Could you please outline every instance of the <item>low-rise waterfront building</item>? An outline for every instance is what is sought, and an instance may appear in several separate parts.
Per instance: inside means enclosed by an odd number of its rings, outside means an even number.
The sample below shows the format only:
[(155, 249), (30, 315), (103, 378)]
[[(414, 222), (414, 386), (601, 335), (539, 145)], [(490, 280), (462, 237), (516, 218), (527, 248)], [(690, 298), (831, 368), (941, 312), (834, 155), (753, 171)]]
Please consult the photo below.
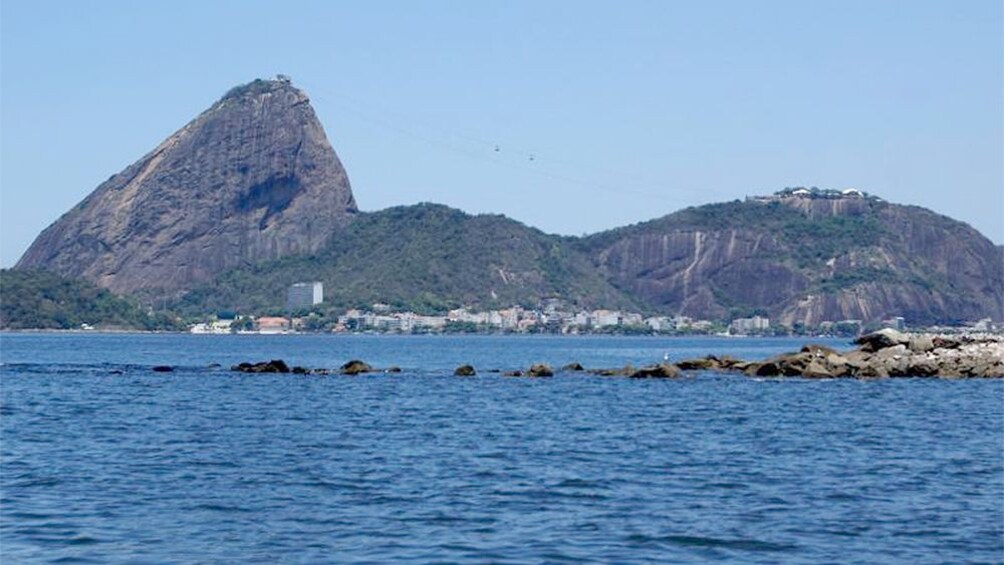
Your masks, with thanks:
[(745, 335), (767, 331), (770, 327), (769, 319), (758, 315), (748, 318), (741, 318), (733, 320), (730, 324), (729, 329), (730, 333), (737, 335)]

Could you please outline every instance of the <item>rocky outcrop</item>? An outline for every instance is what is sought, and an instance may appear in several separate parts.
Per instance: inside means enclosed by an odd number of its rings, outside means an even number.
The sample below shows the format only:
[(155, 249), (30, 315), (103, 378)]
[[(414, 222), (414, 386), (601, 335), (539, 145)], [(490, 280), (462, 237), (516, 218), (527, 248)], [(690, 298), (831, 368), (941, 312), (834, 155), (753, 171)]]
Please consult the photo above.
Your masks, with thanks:
[(897, 205), (871, 198), (853, 197), (819, 198), (782, 196), (694, 207), (655, 220), (590, 236), (577, 242), (580, 249), (592, 256), (597, 267), (614, 285), (658, 312), (719, 320), (738, 313), (763, 310), (776, 322), (814, 326), (821, 322), (854, 319), (868, 323), (902, 315), (911, 324), (921, 325), (983, 319), (1004, 320), (1004, 261), (998, 248), (972, 227), (918, 207)]
[(476, 376), (476, 371), (472, 365), (466, 364), (456, 368), (454, 372), (454, 376)]
[(232, 366), (230, 370), (248, 373), (289, 373), (290, 369), (286, 363), (282, 360), (269, 360), (271, 361), (254, 363), (244, 362)]
[(115, 292), (145, 295), (169, 294), (189, 288), (225, 270), (289, 255), (314, 252), (327, 242), (335, 229), (347, 223), (357, 209), (345, 171), (332, 149), (306, 95), (285, 80), (257, 81), (234, 89), (146, 155), (96, 188), (87, 198), (43, 231), (17, 264), (18, 269), (40, 268), (65, 276), (85, 278)]
[(340, 367), (339, 372), (344, 375), (355, 375), (372, 372), (374, 371), (373, 367), (363, 361), (357, 360), (350, 360)]
[(632, 378), (672, 378), (680, 376), (680, 370), (675, 365), (668, 363), (662, 363), (655, 365), (641, 368), (627, 375)]
[(703, 358), (679, 361), (676, 365), (680, 370), (687, 371), (695, 371), (699, 370), (714, 371), (723, 371), (744, 370), (750, 363), (728, 356), (721, 356), (709, 355)]
[(526, 376), (535, 377), (550, 377), (554, 375), (553, 371), (548, 365), (537, 363), (539, 364), (534, 364), (526, 371)]
[(750, 376), (792, 376), (814, 378), (857, 377), (967, 377), (1004, 378), (1004, 337), (981, 335), (965, 336), (909, 335), (891, 330), (883, 330), (857, 339), (857, 350), (842, 352), (818, 345), (807, 345), (798, 352), (780, 355), (764, 361), (733, 365), (730, 369), (741, 371)]

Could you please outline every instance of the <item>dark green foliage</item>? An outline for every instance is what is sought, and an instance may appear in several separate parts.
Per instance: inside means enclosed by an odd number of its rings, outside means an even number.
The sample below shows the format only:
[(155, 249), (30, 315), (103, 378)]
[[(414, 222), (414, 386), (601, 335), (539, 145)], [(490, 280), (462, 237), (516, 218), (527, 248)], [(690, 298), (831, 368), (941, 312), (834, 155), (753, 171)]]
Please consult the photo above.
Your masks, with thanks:
[(231, 323), (231, 330), (239, 332), (240, 331), (250, 331), (254, 329), (254, 321), (249, 317), (242, 317), (238, 319)]
[(874, 216), (832, 216), (812, 220), (801, 213), (784, 219), (778, 227), (779, 233), (790, 246), (793, 261), (800, 267), (810, 268), (819, 266), (829, 259), (842, 255), (852, 250), (864, 248), (878, 244), (884, 232), (882, 224)]
[(361, 214), (348, 227), (334, 235), (328, 248), (315, 255), (294, 257), (227, 272), (209, 285), (190, 291), (176, 306), (188, 316), (223, 308), (245, 313), (262, 312), (283, 304), (288, 285), (303, 281), (322, 281), (325, 286), (325, 307), (342, 310), (348, 308), (367, 308), (380, 301), (397, 310), (409, 310), (424, 314), (441, 313), (460, 306), (487, 308), (515, 306), (535, 307), (543, 297), (558, 297), (575, 306), (639, 308), (629, 299), (602, 279), (585, 257), (556, 238), (499, 215), (470, 215), (441, 205), (421, 204)]
[(818, 284), (817, 289), (824, 293), (834, 293), (838, 291), (855, 287), (856, 285), (873, 282), (878, 283), (891, 283), (902, 282), (902, 275), (891, 270), (866, 267), (861, 267), (853, 269), (841, 271), (828, 278), (821, 279)]
[(231, 88), (221, 99), (222, 100), (243, 96), (253, 96), (268, 92), (276, 87), (276, 82), (258, 78), (248, 83)]
[(86, 324), (97, 327), (148, 330), (170, 330), (179, 329), (177, 319), (163, 313), (147, 313), (133, 300), (117, 296), (88, 282), (66, 279), (44, 271), (28, 271), (0, 270), (0, 329), (74, 329)]
[(762, 203), (733, 201), (688, 208), (658, 219), (608, 231), (585, 238), (581, 242), (583, 248), (592, 251), (605, 247), (621, 238), (650, 231), (660, 233), (691, 229), (707, 232), (720, 230), (739, 229), (768, 233), (777, 238), (787, 251), (769, 258), (790, 262), (802, 268), (816, 267), (830, 258), (852, 250), (877, 245), (887, 230), (874, 212), (858, 215), (836, 215), (813, 218), (794, 208), (777, 202)]

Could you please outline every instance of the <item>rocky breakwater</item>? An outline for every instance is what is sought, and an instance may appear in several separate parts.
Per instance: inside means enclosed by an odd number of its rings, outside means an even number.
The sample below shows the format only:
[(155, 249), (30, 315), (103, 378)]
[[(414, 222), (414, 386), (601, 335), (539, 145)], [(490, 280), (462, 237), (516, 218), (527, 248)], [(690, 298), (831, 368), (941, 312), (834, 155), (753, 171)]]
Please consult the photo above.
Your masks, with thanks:
[(854, 377), (897, 377), (1004, 378), (1004, 336), (980, 335), (959, 335), (905, 334), (888, 328), (858, 338), (855, 342), (858, 348), (843, 352), (817, 345), (807, 345), (798, 352), (780, 355), (762, 362), (736, 363), (728, 367), (715, 368), (737, 370), (751, 376), (793, 376), (815, 378)]

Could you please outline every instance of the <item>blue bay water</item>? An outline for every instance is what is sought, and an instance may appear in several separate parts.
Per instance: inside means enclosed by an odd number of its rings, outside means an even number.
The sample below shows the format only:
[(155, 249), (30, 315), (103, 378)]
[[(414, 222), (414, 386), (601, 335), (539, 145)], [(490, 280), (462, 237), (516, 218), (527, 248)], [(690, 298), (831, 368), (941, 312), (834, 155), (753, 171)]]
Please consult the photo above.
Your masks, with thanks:
[[(485, 371), (525, 367), (534, 362), (611, 367), (714, 354), (761, 358), (802, 345), (800, 340), (769, 339), (463, 336), (211, 336), (100, 334), (2, 334), (0, 340), (0, 559), (6, 562), (607, 562), (1004, 562), (1004, 382), (973, 380), (760, 380), (705, 372), (672, 381), (565, 375), (547, 379), (513, 379)], [(354, 357), (378, 366), (401, 366), (403, 373), (354, 376), (242, 375), (225, 370), (232, 363), (274, 358), (303, 366), (334, 368)], [(460, 379), (450, 374), (461, 363), (474, 363), (480, 376)], [(173, 373), (154, 373), (150, 366), (175, 365)]]

